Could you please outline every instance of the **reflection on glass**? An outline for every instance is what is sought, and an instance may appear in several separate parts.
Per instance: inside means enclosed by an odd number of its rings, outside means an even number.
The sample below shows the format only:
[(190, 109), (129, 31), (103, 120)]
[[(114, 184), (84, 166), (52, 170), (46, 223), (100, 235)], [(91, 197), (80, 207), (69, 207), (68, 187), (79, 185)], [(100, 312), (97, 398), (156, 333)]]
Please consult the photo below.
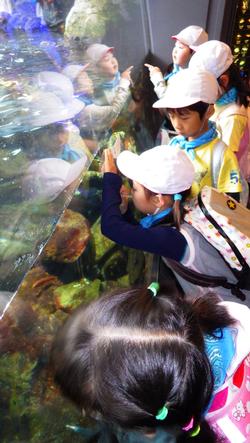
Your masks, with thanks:
[[(110, 146), (116, 157), (122, 149), (140, 151), (153, 145), (153, 139), (161, 123), (153, 124), (150, 102), (146, 116), (143, 97), (146, 90), (139, 65), (133, 69), (132, 49), (121, 55), (112, 45), (111, 35), (115, 38), (119, 27), (128, 33), (128, 25), (134, 14), (141, 18), (140, 1), (91, 0), (39, 1), (7, 0), (0, 3), (0, 254), (0, 442), (7, 443), (13, 441), (38, 443), (83, 441), (78, 426), (91, 426), (59, 393), (53, 382), (48, 363), (50, 344), (56, 329), (71, 311), (80, 304), (101, 295), (103, 291), (120, 286), (142, 283), (146, 267), (144, 254), (119, 247), (101, 235), (99, 223), (102, 186), (102, 150)], [(131, 30), (134, 34), (133, 39), (137, 39), (136, 30)]]

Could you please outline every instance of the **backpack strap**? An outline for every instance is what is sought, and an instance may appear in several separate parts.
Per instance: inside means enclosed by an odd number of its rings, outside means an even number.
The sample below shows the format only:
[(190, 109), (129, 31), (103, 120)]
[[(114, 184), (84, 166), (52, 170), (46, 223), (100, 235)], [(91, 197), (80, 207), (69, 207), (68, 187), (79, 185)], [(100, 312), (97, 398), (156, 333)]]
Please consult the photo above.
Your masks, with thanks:
[(171, 269), (175, 272), (181, 277), (192, 284), (197, 285), (204, 287), (210, 287), (215, 288), (219, 286), (226, 288), (231, 290), (232, 294), (238, 298), (243, 301), (246, 299), (245, 294), (238, 288), (237, 283), (229, 283), (225, 277), (217, 276), (213, 276), (202, 274), (196, 271), (190, 269), (186, 267), (180, 263), (172, 259), (167, 259), (163, 258), (163, 261), (170, 265)]
[[(201, 193), (199, 193), (198, 198), (198, 203), (201, 210), (205, 216), (217, 230), (220, 234), (226, 241), (237, 258), (242, 267), (242, 271), (238, 272), (233, 270), (234, 269), (230, 267), (231, 271), (233, 272), (235, 276), (238, 280), (238, 284), (237, 282), (238, 287), (244, 287), (241, 285), (246, 284), (247, 279), (250, 273), (250, 269), (246, 261), (235, 244), (234, 243), (228, 236), (224, 230), (222, 228), (211, 215), (206, 208), (203, 202), (201, 197)], [(227, 262), (224, 259), (225, 263)]]
[(220, 172), (222, 161), (226, 147), (225, 143), (221, 140), (220, 140), (214, 145), (213, 150), (213, 152), (211, 158), (211, 169), (212, 187), (217, 188), (219, 174)]

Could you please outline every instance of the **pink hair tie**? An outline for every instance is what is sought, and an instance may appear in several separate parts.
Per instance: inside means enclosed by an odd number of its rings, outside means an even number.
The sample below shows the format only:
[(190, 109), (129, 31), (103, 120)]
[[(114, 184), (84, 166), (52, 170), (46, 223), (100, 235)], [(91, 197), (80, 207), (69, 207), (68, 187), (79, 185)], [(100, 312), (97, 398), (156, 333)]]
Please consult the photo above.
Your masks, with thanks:
[(194, 420), (193, 416), (187, 426), (183, 427), (182, 430), (187, 431), (189, 431), (193, 426)]

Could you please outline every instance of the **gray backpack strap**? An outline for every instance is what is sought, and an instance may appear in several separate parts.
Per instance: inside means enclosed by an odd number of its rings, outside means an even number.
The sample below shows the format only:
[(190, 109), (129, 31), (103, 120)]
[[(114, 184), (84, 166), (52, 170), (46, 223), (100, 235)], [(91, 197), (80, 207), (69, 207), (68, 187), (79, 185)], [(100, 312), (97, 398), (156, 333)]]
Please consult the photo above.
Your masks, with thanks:
[(212, 187), (217, 188), (218, 183), (218, 179), (224, 154), (226, 147), (225, 143), (221, 140), (219, 140), (214, 146), (211, 161), (211, 169)]

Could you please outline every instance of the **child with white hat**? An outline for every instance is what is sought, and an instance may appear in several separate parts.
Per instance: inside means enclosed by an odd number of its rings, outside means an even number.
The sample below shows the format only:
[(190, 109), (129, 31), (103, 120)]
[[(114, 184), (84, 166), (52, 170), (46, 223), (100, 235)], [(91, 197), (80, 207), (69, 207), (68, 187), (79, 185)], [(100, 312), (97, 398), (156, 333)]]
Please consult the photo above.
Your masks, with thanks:
[(217, 79), (221, 89), (220, 96), (215, 103), (215, 113), (210, 117), (215, 122), (223, 140), (235, 153), (238, 159), (240, 167), (244, 177), (250, 179), (250, 164), (249, 143), (248, 110), (248, 97), (250, 93), (247, 89), (240, 75), (239, 69), (233, 62), (233, 55), (229, 46), (223, 42), (216, 40), (212, 40), (204, 43), (198, 47), (196, 52), (192, 58), (189, 65), (192, 68), (204, 69), (213, 73)]
[[(85, 102), (74, 95), (74, 90), (72, 82), (70, 78), (62, 73), (51, 71), (42, 71), (34, 77), (34, 84), (39, 88), (36, 99), (33, 104), (31, 121), (38, 119), (37, 126), (45, 126), (47, 118), (48, 124), (56, 122), (67, 121), (65, 124), (57, 125), (54, 135), (61, 133), (61, 149), (64, 144), (61, 154), (62, 159), (72, 162), (79, 159), (83, 153), (92, 158), (92, 156), (80, 135), (79, 128), (70, 120), (76, 121), (84, 112)], [(47, 140), (50, 147), (53, 137), (51, 130), (52, 138)], [(64, 108), (64, 114), (60, 115), (60, 108)], [(43, 109), (47, 106), (47, 112)], [(54, 109), (54, 115), (52, 115), (52, 109)], [(61, 132), (57, 130), (61, 128)], [(56, 106), (56, 101), (58, 102)]]
[[(162, 72), (157, 66), (153, 66), (149, 64), (144, 64), (149, 70), (150, 78), (154, 86), (154, 90), (159, 99), (166, 93), (167, 86), (177, 72), (187, 67), (189, 61), (197, 47), (208, 40), (208, 35), (202, 27), (194, 25), (192, 25), (183, 29), (177, 34), (172, 36), (172, 39), (176, 42), (172, 52), (172, 59), (173, 63), (169, 72), (163, 76)], [(161, 144), (168, 143), (170, 138), (175, 134), (174, 129), (170, 123), (165, 119), (158, 133), (157, 138)]]
[[(195, 168), (191, 159), (183, 149), (167, 145), (161, 145), (143, 152), (140, 156), (129, 151), (124, 151), (117, 157), (117, 167), (110, 150), (105, 150), (101, 228), (104, 235), (121, 245), (159, 255), (166, 259), (172, 259), (200, 273), (215, 276), (226, 277), (229, 282), (234, 282), (235, 278), (231, 271), (216, 249), (192, 226), (184, 221), (184, 200), (189, 197), (192, 184), (195, 178)], [(122, 180), (118, 170), (126, 177), (133, 181), (132, 190), (132, 197), (135, 207), (141, 212), (147, 215), (138, 223), (134, 220), (129, 208), (124, 214), (127, 197), (122, 186)], [(186, 294), (197, 295), (207, 293), (207, 289), (191, 283), (176, 275), (179, 282)], [(234, 300), (230, 290), (222, 287), (216, 287), (217, 294), (229, 300)], [(250, 296), (249, 291), (243, 291), (248, 298), (250, 303)], [(122, 202), (123, 215), (120, 208)]]
[(227, 147), (218, 134), (214, 123), (210, 122), (209, 119), (214, 111), (213, 105), (216, 101), (219, 95), (219, 86), (213, 74), (207, 71), (188, 68), (177, 73), (173, 78), (168, 87), (164, 96), (152, 106), (161, 109), (170, 120), (178, 135), (171, 140), (170, 144), (174, 147), (180, 147), (186, 151), (190, 157), (195, 167), (195, 175), (191, 195), (193, 196), (197, 195), (202, 187), (206, 185), (216, 187), (219, 191), (232, 195), (234, 198), (239, 199), (239, 194), (242, 190), (240, 178), (240, 173), (237, 159), (231, 149)]
[(27, 200), (31, 200), (35, 199), (37, 203), (43, 203), (52, 201), (58, 197), (61, 193), (67, 189), (67, 187), (80, 178), (86, 164), (87, 158), (86, 156), (76, 161), (72, 165), (68, 162), (62, 159), (56, 158), (46, 158), (31, 162), (23, 179), (22, 188), (23, 197)]
[[(77, 120), (78, 124), (81, 129), (81, 134), (85, 139), (92, 135), (94, 131), (97, 136), (99, 131), (103, 131), (111, 127), (111, 126), (122, 110), (128, 97), (129, 85), (125, 78), (121, 78), (120, 82), (110, 103), (103, 105), (97, 104), (97, 99), (94, 94), (94, 86), (91, 78), (87, 71), (88, 68), (91, 64), (91, 62), (84, 65), (68, 65), (63, 69), (62, 73), (68, 77), (72, 81), (76, 97), (84, 102), (85, 106), (84, 111)], [(106, 45), (96, 44), (88, 48), (89, 59), (96, 61), (100, 57), (106, 56), (113, 48), (106, 47)]]
[(144, 65), (149, 68), (150, 78), (154, 86), (155, 92), (160, 99), (166, 90), (167, 83), (180, 69), (184, 69), (187, 65), (195, 50), (197, 50), (197, 47), (202, 44), (208, 40), (208, 35), (202, 27), (193, 25), (187, 27), (182, 30), (177, 34), (170, 37), (175, 41), (175, 45), (172, 52), (173, 67), (170, 73), (163, 76), (159, 68), (155, 66), (148, 64)]
[(89, 46), (86, 51), (87, 62), (89, 62), (91, 68), (96, 78), (94, 85), (95, 87), (95, 92), (94, 103), (98, 105), (109, 105), (113, 102), (116, 92), (119, 87), (122, 102), (125, 103), (129, 95), (129, 87), (131, 83), (131, 78), (130, 76), (133, 66), (128, 67), (122, 74), (120, 74), (118, 61), (114, 55), (114, 47), (110, 47), (104, 44), (95, 43)]

